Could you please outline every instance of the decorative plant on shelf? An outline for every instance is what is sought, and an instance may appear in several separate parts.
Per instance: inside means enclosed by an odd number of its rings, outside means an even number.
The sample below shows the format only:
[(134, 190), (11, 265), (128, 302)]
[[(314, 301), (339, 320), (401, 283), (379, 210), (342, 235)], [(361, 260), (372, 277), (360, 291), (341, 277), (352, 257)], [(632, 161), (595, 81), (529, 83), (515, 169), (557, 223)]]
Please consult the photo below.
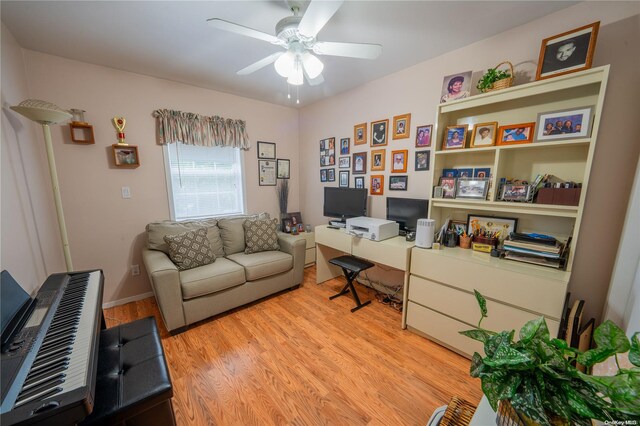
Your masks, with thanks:
[[(569, 347), (566, 341), (550, 337), (549, 331), (543, 317), (528, 322), (520, 329), (518, 342), (514, 342), (515, 331), (503, 331), (498, 333), (481, 328), (481, 322), (487, 315), (486, 301), (480, 293), (474, 290), (482, 313), (476, 329), (459, 332), (484, 344), (485, 357), (475, 352), (472, 358), (470, 373), (472, 377), (481, 379), (482, 389), (493, 409), (498, 412), (498, 402), (507, 400), (526, 422), (543, 425), (562, 424), (591, 425), (591, 419), (606, 421), (637, 421), (640, 417), (640, 333), (635, 333), (629, 341), (623, 330), (610, 321), (606, 321), (596, 328), (593, 337), (598, 347), (585, 352)], [(616, 376), (593, 376), (580, 372), (573, 365), (576, 361), (588, 368), (614, 355), (618, 364), (618, 354), (627, 353), (630, 362), (635, 366), (629, 369), (619, 368)]]
[[(493, 84), (501, 80), (508, 79), (512, 78), (512, 71), (498, 70), (496, 66), (496, 68), (489, 68), (486, 73), (482, 76), (477, 85), (477, 89), (484, 93), (491, 90), (496, 88)], [(504, 86), (509, 88), (510, 83)]]
[(289, 184), (289, 179), (281, 179), (278, 183), (276, 190), (278, 199), (278, 203), (280, 212), (280, 219), (284, 219), (286, 217), (288, 206)]

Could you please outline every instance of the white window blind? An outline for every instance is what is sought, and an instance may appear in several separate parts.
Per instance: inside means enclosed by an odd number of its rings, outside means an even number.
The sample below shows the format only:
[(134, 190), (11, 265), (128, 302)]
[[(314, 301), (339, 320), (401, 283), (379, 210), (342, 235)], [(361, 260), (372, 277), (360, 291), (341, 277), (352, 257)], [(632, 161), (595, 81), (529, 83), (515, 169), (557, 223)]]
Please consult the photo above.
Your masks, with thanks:
[(224, 215), (243, 214), (245, 204), (242, 177), (242, 162), (239, 148), (186, 145), (178, 142), (170, 145), (165, 145), (165, 164), (167, 171), (167, 183), (171, 209), (172, 219), (179, 220)]

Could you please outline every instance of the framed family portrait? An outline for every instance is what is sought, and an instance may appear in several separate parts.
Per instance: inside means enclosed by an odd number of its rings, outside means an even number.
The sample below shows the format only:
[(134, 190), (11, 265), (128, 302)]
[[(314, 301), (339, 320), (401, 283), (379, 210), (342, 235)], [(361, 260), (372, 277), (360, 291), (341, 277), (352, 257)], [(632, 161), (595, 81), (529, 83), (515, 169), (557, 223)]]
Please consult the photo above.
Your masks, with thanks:
[(352, 154), (353, 159), (352, 170), (353, 174), (366, 174), (367, 170), (366, 171), (367, 163), (367, 155), (366, 151), (361, 153), (356, 153)]
[(350, 139), (348, 138), (343, 138), (341, 139), (340, 140), (340, 155), (348, 155), (350, 152)]
[(364, 187), (364, 182), (365, 178), (362, 176), (358, 176), (360, 177), (354, 177), (354, 187), (358, 189), (363, 189)]
[(464, 179), (459, 178), (456, 183), (456, 198), (462, 198), (480, 200), (486, 200), (489, 184), (489, 180), (485, 179), (464, 178)]
[(331, 166), (335, 165), (335, 138), (328, 138), (320, 141), (320, 166)]
[(442, 188), (442, 198), (447, 198), (451, 199), (455, 198), (456, 194), (456, 178), (452, 177), (441, 177), (440, 180), (440, 185), (438, 186)]
[(448, 126), (444, 133), (444, 138), (442, 148), (443, 150), (460, 149), (464, 148), (467, 132), (468, 128), (467, 125), (457, 125), (455, 126)]
[(407, 169), (407, 162), (408, 150), (397, 150), (392, 152), (392, 162), (391, 173), (406, 173)]
[(431, 137), (433, 125), (425, 125), (423, 126), (418, 126), (416, 130), (416, 136), (415, 147), (431, 147)]
[(409, 113), (407, 114), (399, 115), (393, 117), (393, 138), (394, 140), (398, 139), (402, 139), (409, 138), (410, 132), (410, 128), (411, 114)]
[(534, 140), (534, 142), (544, 142), (558, 140), (567, 140), (590, 137), (594, 106), (588, 106), (586, 107), (576, 108), (551, 112), (539, 113), (537, 119), (537, 125)]
[(384, 148), (379, 150), (371, 150), (371, 171), (385, 171), (386, 150)]
[(535, 123), (524, 123), (499, 127), (496, 145), (506, 145), (532, 143), (534, 133)]
[(115, 167), (128, 168), (136, 168), (140, 166), (138, 151), (138, 147), (133, 145), (113, 144), (112, 149)]
[(371, 175), (370, 180), (370, 195), (383, 195), (384, 191), (384, 175)]
[(327, 181), (330, 182), (334, 182), (335, 180), (335, 169), (333, 168), (329, 168), (331, 169), (327, 169)]
[(600, 23), (599, 21), (544, 39), (542, 42), (537, 71), (536, 76), (536, 80), (544, 79), (591, 68)]
[(349, 188), (349, 176), (350, 175), (349, 171), (339, 171), (339, 187)]
[(290, 160), (286, 159), (277, 159), (277, 178), (280, 179), (289, 179), (290, 177)]
[(430, 162), (430, 150), (426, 150), (422, 151), (415, 151), (415, 171), (428, 171)]
[(341, 169), (349, 169), (351, 166), (351, 157), (347, 157), (340, 157), (339, 160), (339, 166), (337, 166)]
[(276, 186), (276, 160), (259, 160), (259, 186)]
[(390, 176), (389, 179), (389, 190), (395, 190), (406, 191), (407, 189), (408, 176), (404, 175), (405, 176)]
[(387, 138), (388, 134), (388, 128), (389, 120), (387, 119), (376, 121), (371, 123), (371, 141), (370, 146), (375, 147), (382, 146), (386, 146), (388, 142)]
[(516, 232), (518, 219), (514, 218), (495, 217), (483, 216), (469, 214), (467, 218), (467, 225), (468, 233), (473, 235), (482, 234), (482, 235), (499, 233), (498, 238), (502, 240), (508, 236), (511, 232)]
[(257, 157), (260, 159), (276, 159), (276, 143), (257, 141)]
[(474, 124), (473, 131), (470, 143), (470, 147), (473, 148), (493, 146), (496, 140), (496, 135), (498, 126), (498, 122), (489, 122), (485, 123)]
[(354, 126), (354, 145), (359, 145), (368, 143), (367, 142), (367, 123), (363, 123)]
[(466, 98), (470, 96), (471, 81), (472, 75), (472, 71), (468, 71), (460, 73), (445, 76), (443, 80), (443, 85), (441, 93), (440, 103), (444, 103)]

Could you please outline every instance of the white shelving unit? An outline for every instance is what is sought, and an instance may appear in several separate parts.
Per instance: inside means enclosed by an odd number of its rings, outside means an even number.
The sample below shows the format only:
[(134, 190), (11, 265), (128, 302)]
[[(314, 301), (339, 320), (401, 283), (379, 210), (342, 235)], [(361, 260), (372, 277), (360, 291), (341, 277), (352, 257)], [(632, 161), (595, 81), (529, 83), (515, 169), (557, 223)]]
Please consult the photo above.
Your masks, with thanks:
[[(437, 186), (443, 169), (491, 167), (491, 187), (486, 201), (463, 199), (431, 199), (428, 216), (435, 220), (437, 230), (447, 218), (466, 221), (469, 214), (518, 218), (518, 232), (534, 232), (554, 235), (561, 238), (573, 237), (566, 271), (492, 258), (486, 254), (458, 248), (444, 248), (440, 251), (413, 249), (407, 305), (407, 326), (469, 356), (477, 349), (456, 333), (477, 323), (480, 314), (473, 304), (473, 288), (480, 290), (490, 302), (489, 315), (495, 310), (498, 321), (486, 327), (498, 330), (519, 327), (533, 316), (544, 315), (555, 330), (562, 315), (562, 305), (571, 273), (574, 252), (579, 242), (580, 226), (588, 185), (608, 76), (609, 65), (551, 79), (535, 82), (439, 105), (435, 125), (436, 147), (432, 160), (433, 186)], [(537, 114), (594, 105), (593, 125), (590, 137), (572, 140), (442, 151), (442, 142), (447, 126), (468, 124), (470, 134), (474, 124), (494, 121), (501, 125), (536, 122)], [(579, 205), (572, 206), (496, 201), (500, 178), (511, 178), (532, 181), (537, 174), (551, 174), (563, 180), (583, 183)], [(438, 303), (438, 294), (447, 294), (447, 303)], [(523, 289), (517, 282), (527, 282), (529, 287)], [(529, 296), (522, 298), (516, 294), (525, 292)], [(468, 316), (469, 309), (474, 318)]]

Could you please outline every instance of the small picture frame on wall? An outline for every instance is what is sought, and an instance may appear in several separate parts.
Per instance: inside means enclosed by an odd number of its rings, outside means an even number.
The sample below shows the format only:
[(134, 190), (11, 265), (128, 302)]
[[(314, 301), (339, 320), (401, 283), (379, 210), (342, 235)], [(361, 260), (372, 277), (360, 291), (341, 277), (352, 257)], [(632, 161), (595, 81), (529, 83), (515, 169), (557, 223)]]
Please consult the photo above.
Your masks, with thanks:
[(290, 160), (288, 159), (277, 159), (277, 178), (280, 179), (289, 179), (290, 177)]
[(322, 167), (327, 166), (331, 166), (335, 165), (335, 137), (324, 139), (320, 141), (320, 166)]
[(341, 139), (340, 140), (340, 155), (348, 155), (350, 152), (350, 139), (348, 138), (343, 138)]
[(138, 146), (119, 144), (113, 144), (112, 148), (115, 166), (123, 168), (136, 168), (140, 166), (138, 151)]
[(375, 147), (386, 146), (388, 142), (388, 128), (389, 120), (387, 119), (376, 121), (371, 123), (371, 141), (370, 146)]
[(371, 175), (370, 180), (370, 195), (383, 195), (384, 193), (384, 175)]
[(348, 157), (340, 157), (339, 160), (339, 166), (337, 166), (341, 169), (350, 169), (351, 165), (351, 157), (347, 156)]
[(416, 136), (415, 147), (419, 148), (426, 147), (431, 147), (431, 137), (433, 125), (425, 125), (423, 126), (418, 126), (416, 130)]
[(348, 188), (349, 186), (349, 178), (350, 172), (348, 171), (339, 171), (339, 187)]
[(392, 152), (392, 162), (391, 173), (406, 173), (407, 169), (407, 160), (408, 150), (397, 150)]
[(277, 173), (276, 172), (276, 161), (272, 160), (259, 160), (259, 186), (275, 186)]
[(408, 176), (404, 175), (405, 176), (390, 176), (389, 179), (389, 190), (394, 190), (405, 191), (407, 190)]
[(366, 144), (367, 142), (367, 124), (366, 122), (354, 126), (354, 145), (359, 145)]
[(276, 144), (269, 142), (257, 141), (257, 158), (262, 159), (276, 159)]
[(360, 153), (356, 153), (352, 154), (353, 158), (352, 170), (353, 174), (367, 174), (367, 152), (362, 152)]
[(357, 176), (359, 177), (354, 177), (354, 187), (358, 189), (363, 189), (364, 187), (364, 180), (365, 180), (364, 176)]
[(402, 139), (409, 138), (410, 134), (411, 114), (407, 112), (407, 114), (398, 115), (393, 117), (393, 138), (394, 140), (398, 139)]
[(371, 153), (372, 160), (371, 165), (371, 171), (385, 171), (385, 158), (386, 152), (384, 148), (379, 150), (372, 150)]
[(428, 171), (430, 162), (430, 150), (426, 150), (422, 151), (415, 151), (415, 171)]
[(327, 180), (330, 182), (334, 182), (335, 180), (335, 169), (333, 168), (329, 168), (331, 169), (327, 169)]
[(320, 182), (327, 182), (327, 169), (320, 169)]

